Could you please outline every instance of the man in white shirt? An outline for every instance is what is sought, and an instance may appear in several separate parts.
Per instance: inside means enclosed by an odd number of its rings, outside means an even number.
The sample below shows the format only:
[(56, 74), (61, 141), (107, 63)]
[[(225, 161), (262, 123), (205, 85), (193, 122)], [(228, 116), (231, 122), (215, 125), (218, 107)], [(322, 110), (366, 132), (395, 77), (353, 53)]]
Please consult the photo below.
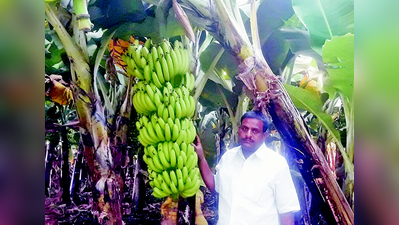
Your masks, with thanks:
[(230, 224), (241, 224), (256, 225), (260, 224), (275, 225), (294, 225), (294, 221), (293, 212), (300, 210), (300, 207), (295, 188), (290, 174), (288, 165), (284, 157), (265, 146), (264, 142), (268, 135), (267, 129), (270, 123), (266, 116), (259, 111), (248, 111), (241, 119), (241, 125), (238, 132), (239, 146), (225, 152), (220, 161), (216, 167), (216, 175), (213, 174), (204, 156), (202, 145), (198, 136), (194, 147), (198, 155), (198, 162), (202, 177), (207, 187), (214, 193), (219, 193), (219, 225)]

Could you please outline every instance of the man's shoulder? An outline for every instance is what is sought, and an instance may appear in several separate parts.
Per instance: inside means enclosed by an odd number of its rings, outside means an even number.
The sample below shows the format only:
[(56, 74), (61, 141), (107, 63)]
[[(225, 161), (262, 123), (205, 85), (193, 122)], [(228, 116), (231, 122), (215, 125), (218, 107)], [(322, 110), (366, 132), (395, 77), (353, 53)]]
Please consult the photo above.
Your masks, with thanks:
[(260, 154), (262, 158), (266, 160), (271, 161), (274, 163), (279, 164), (287, 164), (286, 158), (284, 156), (273, 150), (264, 145), (261, 154)]
[(237, 147), (234, 147), (230, 149), (228, 149), (227, 152), (226, 150), (222, 156), (220, 161), (230, 159), (236, 155), (240, 150), (240, 146), (235, 146)]

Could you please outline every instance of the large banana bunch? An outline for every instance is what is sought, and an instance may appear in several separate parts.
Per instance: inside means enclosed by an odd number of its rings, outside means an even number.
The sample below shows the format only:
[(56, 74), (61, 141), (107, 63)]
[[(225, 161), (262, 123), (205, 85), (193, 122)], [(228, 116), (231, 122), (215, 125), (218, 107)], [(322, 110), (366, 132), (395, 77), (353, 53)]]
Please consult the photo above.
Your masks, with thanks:
[(147, 165), (150, 179), (150, 184), (153, 189), (153, 195), (158, 198), (169, 196), (176, 200), (180, 196), (185, 198), (195, 195), (200, 185), (200, 174), (197, 164), (198, 157), (192, 145), (196, 135), (196, 129), (191, 118), (195, 112), (196, 102), (190, 94), (194, 88), (195, 76), (189, 72), (190, 63), (191, 61), (189, 51), (181, 42), (175, 41), (173, 47), (166, 39), (160, 45), (153, 45), (149, 38), (143, 45), (137, 40), (128, 47), (127, 53), (121, 57), (127, 65), (127, 75), (136, 77), (138, 81), (134, 86), (133, 104), (140, 117), (136, 124), (139, 134), (138, 139), (144, 147), (145, 154), (143, 158)]

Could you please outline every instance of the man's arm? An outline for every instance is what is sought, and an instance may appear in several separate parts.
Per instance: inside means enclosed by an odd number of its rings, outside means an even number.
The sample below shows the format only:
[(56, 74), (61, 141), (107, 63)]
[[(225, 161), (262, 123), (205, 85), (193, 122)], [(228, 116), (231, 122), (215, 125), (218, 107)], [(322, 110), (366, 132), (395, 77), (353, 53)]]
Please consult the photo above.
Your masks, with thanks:
[(215, 185), (214, 176), (205, 158), (202, 145), (200, 139), (198, 135), (197, 134), (195, 143), (192, 144), (194, 148), (197, 153), (198, 157), (198, 165), (203, 179), (205, 184), (209, 190), (213, 193), (215, 193)]
[(288, 213), (279, 214), (281, 223), (281, 225), (292, 225), (296, 224), (294, 222), (294, 217), (292, 212), (286, 212)]

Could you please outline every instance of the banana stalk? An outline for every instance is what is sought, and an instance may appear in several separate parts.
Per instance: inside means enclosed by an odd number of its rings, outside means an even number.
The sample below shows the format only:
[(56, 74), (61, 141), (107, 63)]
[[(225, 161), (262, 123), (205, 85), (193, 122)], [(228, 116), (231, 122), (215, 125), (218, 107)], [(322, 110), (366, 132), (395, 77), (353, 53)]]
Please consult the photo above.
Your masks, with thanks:
[(87, 1), (85, 0), (73, 0), (73, 6), (74, 12), (76, 16), (78, 23), (79, 30), (81, 30), (87, 32), (91, 31), (91, 29), (92, 25), (90, 20), (90, 16), (87, 9)]
[(123, 182), (120, 176), (116, 175), (111, 169), (113, 165), (113, 160), (109, 145), (109, 140), (106, 127), (103, 110), (100, 104), (100, 100), (94, 93), (92, 86), (92, 76), (90, 67), (81, 50), (76, 44), (56, 16), (56, 11), (53, 4), (45, 3), (45, 11), (48, 21), (52, 24), (63, 45), (70, 60), (73, 84), (73, 95), (79, 120), (83, 127), (82, 136), (85, 154), (92, 176), (92, 180), (100, 197), (94, 200), (94, 207), (99, 210), (100, 216), (98, 221), (102, 224), (122, 224), (121, 205), (121, 191), (123, 186)]
[[(235, 18), (234, 15), (236, 5), (227, 6), (222, 0), (216, 1), (182, 0), (182, 5), (189, 17), (196, 25), (205, 29), (229, 51), (235, 56), (239, 64), (239, 73), (236, 77), (244, 82), (245, 87), (252, 96), (255, 104), (255, 108), (261, 109), (264, 113), (269, 113), (273, 120), (276, 127), (286, 144), (293, 150), (293, 154), (298, 150), (302, 152), (306, 155), (306, 169), (301, 170), (301, 173), (314, 196), (318, 196), (323, 199), (318, 190), (312, 177), (312, 169), (318, 169), (323, 179), (323, 186), (326, 190), (323, 194), (325, 200), (325, 206), (331, 210), (323, 215), (333, 222), (335, 221), (340, 224), (354, 224), (354, 216), (353, 212), (336, 181), (321, 151), (312, 138), (301, 116), (286, 91), (282, 84), (276, 77), (261, 54), (259, 47), (256, 29), (256, 21), (252, 21), (252, 34), (256, 36), (254, 40), (255, 51), (252, 47), (245, 32), (240, 32), (242, 25), (237, 14)], [(253, 8), (251, 20), (256, 17), (256, 10)]]

